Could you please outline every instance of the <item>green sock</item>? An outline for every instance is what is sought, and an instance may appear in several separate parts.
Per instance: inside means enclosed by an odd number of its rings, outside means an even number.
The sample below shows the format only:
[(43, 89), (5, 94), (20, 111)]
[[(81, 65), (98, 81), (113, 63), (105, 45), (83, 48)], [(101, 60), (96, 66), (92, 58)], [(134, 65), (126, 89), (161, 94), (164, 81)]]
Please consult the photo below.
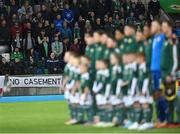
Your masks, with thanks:
[(134, 108), (133, 113), (133, 122), (138, 122), (139, 123), (141, 119), (141, 108)]
[(126, 116), (125, 113), (126, 115), (125, 108), (123, 107), (118, 107), (120, 108), (115, 108), (115, 114), (114, 118), (115, 116), (118, 120), (118, 123), (121, 124), (123, 124), (124, 120)]
[(84, 120), (84, 108), (83, 110), (82, 106), (79, 106), (77, 109), (77, 121), (79, 122), (83, 122)]
[(106, 115), (104, 115), (106, 119), (104, 120), (107, 122), (112, 122), (113, 114), (113, 110), (111, 109), (106, 109), (105, 114)]
[(73, 112), (72, 107), (70, 103), (68, 103), (69, 112), (70, 114), (70, 118), (73, 119)]
[(152, 118), (152, 113), (150, 108), (145, 108), (147, 109), (142, 109), (142, 121), (149, 122), (151, 122)]
[(86, 109), (87, 115), (87, 121), (89, 122), (93, 122), (94, 114), (94, 109), (91, 107), (90, 107)]
[(77, 112), (78, 110), (76, 106), (71, 105), (72, 115), (73, 119), (77, 119)]
[(100, 120), (100, 121), (105, 122), (106, 120), (106, 110), (104, 108), (100, 108), (98, 109), (98, 113)]

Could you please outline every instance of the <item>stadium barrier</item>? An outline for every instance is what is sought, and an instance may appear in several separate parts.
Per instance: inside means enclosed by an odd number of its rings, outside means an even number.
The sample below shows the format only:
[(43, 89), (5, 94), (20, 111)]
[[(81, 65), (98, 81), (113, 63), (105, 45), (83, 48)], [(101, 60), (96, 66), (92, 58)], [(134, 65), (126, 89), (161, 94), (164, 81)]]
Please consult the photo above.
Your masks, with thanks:
[(5, 83), (0, 85), (2, 86), (0, 88), (6, 88), (3, 96), (21, 96), (38, 95), (42, 95), (57, 94), (61, 94), (61, 89), (62, 85), (63, 75), (25, 75), (21, 76), (1, 76), (0, 79), (0, 83)]

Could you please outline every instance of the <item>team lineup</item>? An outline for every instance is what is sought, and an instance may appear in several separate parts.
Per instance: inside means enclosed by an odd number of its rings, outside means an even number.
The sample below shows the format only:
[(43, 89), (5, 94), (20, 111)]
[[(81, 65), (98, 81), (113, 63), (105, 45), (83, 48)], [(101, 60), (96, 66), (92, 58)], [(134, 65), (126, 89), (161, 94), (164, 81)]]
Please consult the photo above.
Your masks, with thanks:
[[(177, 120), (180, 124), (180, 107), (178, 103), (174, 103), (179, 101), (177, 95), (176, 88), (174, 88), (178, 63), (177, 56), (177, 40), (172, 31), (172, 27), (170, 23), (166, 21), (160, 23), (157, 21), (153, 21), (151, 25), (146, 25), (141, 29), (135, 27), (130, 24), (125, 26), (124, 29), (118, 29), (114, 32), (115, 36), (109, 35), (104, 31), (96, 31), (92, 33), (85, 33), (85, 40), (87, 45), (85, 55), (81, 56), (71, 51), (66, 52), (64, 59), (67, 64), (66, 65), (64, 71), (63, 89), (69, 107), (70, 115), (70, 120), (66, 123), (67, 125), (76, 124), (92, 125), (98, 127), (104, 127), (121, 126), (130, 130), (134, 129), (143, 130), (155, 127), (162, 127), (168, 122), (174, 122), (174, 110), (170, 109), (176, 107)], [(155, 124), (152, 120), (153, 114), (153, 105), (154, 101), (156, 105), (157, 122)], [(167, 102), (167, 97), (174, 101), (171, 103)]]

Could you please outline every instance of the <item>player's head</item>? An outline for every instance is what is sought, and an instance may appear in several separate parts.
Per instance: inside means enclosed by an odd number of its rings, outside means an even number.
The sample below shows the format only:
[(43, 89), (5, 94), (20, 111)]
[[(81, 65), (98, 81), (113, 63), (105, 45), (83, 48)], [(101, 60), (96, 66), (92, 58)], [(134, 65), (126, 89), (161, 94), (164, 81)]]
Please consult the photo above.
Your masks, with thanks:
[(75, 56), (73, 59), (73, 65), (78, 68), (80, 65), (80, 57), (79, 56)]
[(171, 35), (172, 33), (172, 24), (168, 21), (163, 21), (161, 27), (162, 32), (167, 35)]
[(144, 35), (142, 31), (141, 30), (137, 30), (136, 33), (136, 40), (137, 42), (145, 40), (144, 39)]
[(116, 42), (112, 37), (108, 37), (107, 42), (107, 47), (110, 48), (114, 48), (116, 46)]
[(101, 41), (101, 35), (104, 33), (101, 31), (95, 31), (93, 34), (93, 39), (95, 43), (100, 43)]
[(151, 32), (153, 35), (158, 34), (160, 33), (161, 29), (161, 25), (160, 21), (156, 20), (154, 20), (151, 24)]
[(120, 56), (117, 54), (114, 53), (110, 55), (110, 61), (111, 65), (118, 65), (120, 61)]
[(145, 25), (143, 28), (143, 33), (145, 37), (145, 38), (149, 38), (151, 35), (151, 29), (149, 25)]
[(89, 57), (85, 56), (81, 56), (80, 59), (80, 63), (81, 65), (85, 65), (89, 66), (90, 65), (90, 61)]
[(108, 67), (108, 61), (106, 60), (99, 60), (100, 64), (100, 69), (107, 69)]
[(103, 32), (100, 38), (101, 45), (102, 44), (107, 44), (108, 35), (104, 32)]
[(64, 56), (64, 62), (68, 63), (67, 62), (69, 61), (70, 53), (71, 52), (67, 51)]
[(124, 35), (124, 33), (122, 29), (119, 28), (115, 30), (115, 37), (116, 41), (123, 39)]
[(125, 36), (131, 36), (135, 34), (135, 29), (134, 25), (129, 24), (124, 27), (124, 32)]
[(86, 65), (82, 65), (81, 63), (80, 68), (80, 73), (83, 74), (87, 72), (88, 72), (88, 66)]
[(90, 45), (94, 43), (93, 37), (93, 33), (89, 32), (91, 33), (85, 33), (85, 35), (84, 39), (87, 45)]
[(143, 53), (137, 53), (136, 56), (136, 61), (139, 65), (140, 64), (144, 62), (145, 62), (145, 54)]

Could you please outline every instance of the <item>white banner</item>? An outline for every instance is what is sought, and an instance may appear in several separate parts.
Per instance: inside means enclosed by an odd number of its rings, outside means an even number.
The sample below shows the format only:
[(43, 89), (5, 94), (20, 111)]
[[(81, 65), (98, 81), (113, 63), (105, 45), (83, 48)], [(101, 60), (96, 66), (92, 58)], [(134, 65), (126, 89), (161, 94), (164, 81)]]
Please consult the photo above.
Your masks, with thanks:
[(62, 83), (62, 78), (64, 77), (60, 76), (9, 76), (10, 84), (11, 82), (11, 87), (61, 87)]
[(0, 88), (4, 88), (5, 76), (0, 76)]

